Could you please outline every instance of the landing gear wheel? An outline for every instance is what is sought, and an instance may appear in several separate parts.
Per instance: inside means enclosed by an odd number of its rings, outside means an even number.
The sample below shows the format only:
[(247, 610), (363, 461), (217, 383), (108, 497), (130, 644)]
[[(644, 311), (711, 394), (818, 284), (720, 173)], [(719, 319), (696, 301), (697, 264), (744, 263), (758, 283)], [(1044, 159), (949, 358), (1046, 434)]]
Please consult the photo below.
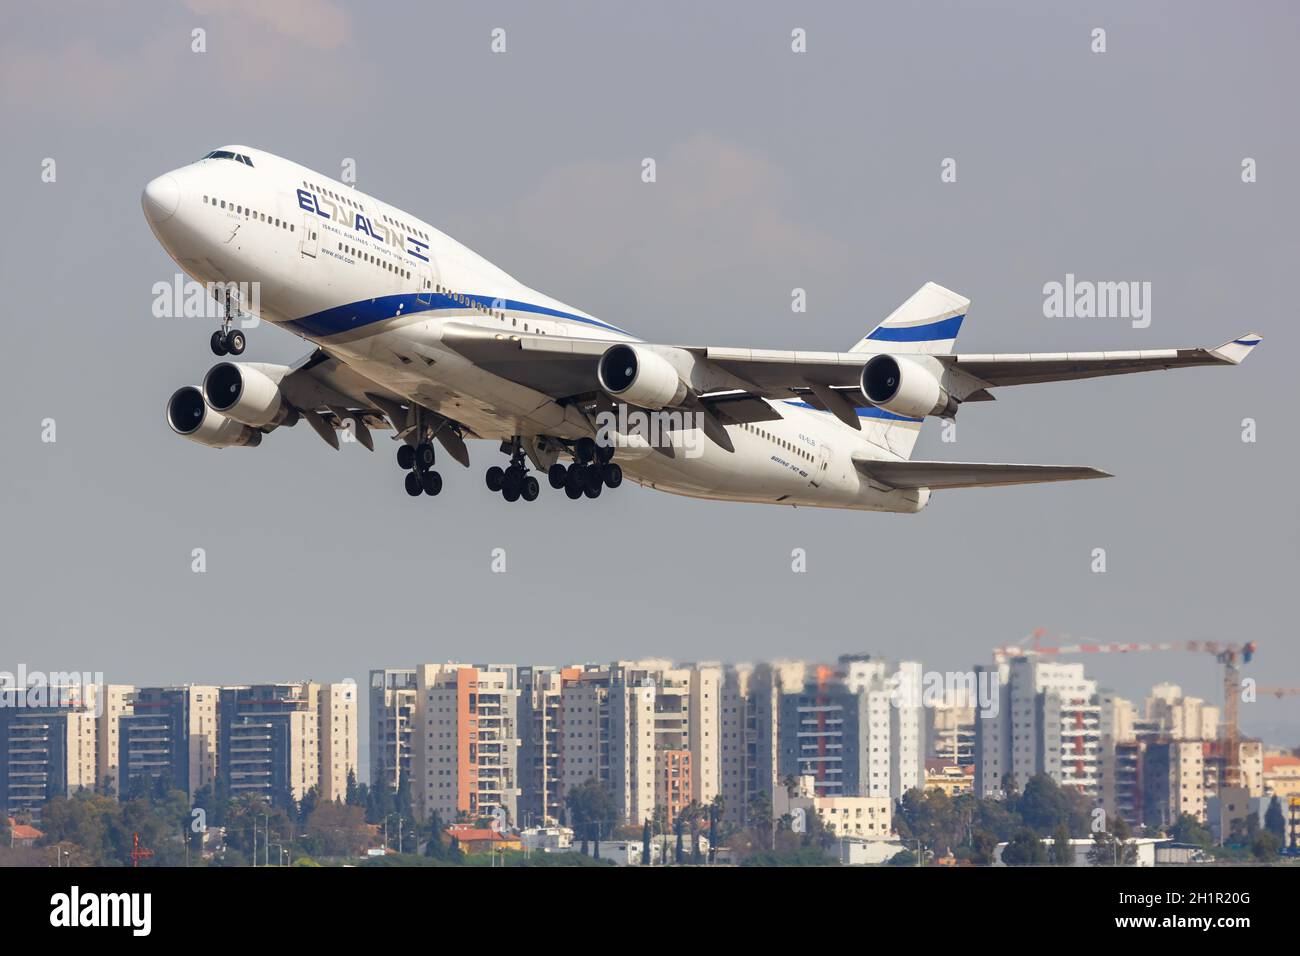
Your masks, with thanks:
[(443, 482), (439, 473), (433, 470), (424, 472), (421, 481), (422, 489), (424, 493), (430, 496), (435, 496), (439, 494), (442, 489)]
[(578, 440), (575, 444), (575, 454), (578, 460), (584, 464), (593, 460), (598, 451), (598, 447), (593, 439), (585, 437)]
[(580, 494), (586, 483), (585, 476), (586, 466), (576, 463), (567, 469), (565, 485), (566, 489), (575, 489)]
[(587, 497), (592, 499), (600, 497), (603, 486), (598, 480), (594, 483), (588, 483), (582, 491)]
[(603, 486), (603, 480), (600, 467), (588, 467), (584, 469), (584, 490), (588, 497), (593, 498), (598, 497)]
[(503, 494), (510, 501), (517, 500), (523, 488), (525, 477), (522, 469), (515, 466), (512, 466), (506, 470), (502, 487)]
[(540, 486), (536, 478), (530, 475), (525, 477), (521, 490), (521, 495), (524, 500), (530, 502), (536, 500), (540, 492)]
[(435, 453), (432, 445), (427, 443), (422, 443), (414, 449), (416, 468), (421, 471), (426, 471), (432, 468), (435, 462)]
[(412, 471), (406, 474), (405, 481), (405, 487), (407, 494), (413, 497), (421, 495), (424, 490), (423, 484), (420, 476), (416, 473)]
[(623, 479), (622, 470), (620, 466), (612, 462), (604, 465), (602, 469), (602, 475), (604, 483), (609, 489), (614, 489), (620, 486)]
[(225, 342), (225, 334), (220, 330), (213, 333), (210, 339), (210, 346), (211, 350), (215, 355), (220, 356), (227, 354), (227, 350)]
[(572, 500), (576, 500), (582, 497), (583, 493), (583, 486), (571, 483), (565, 485), (565, 492), (568, 498)]
[(410, 470), (414, 467), (415, 457), (415, 450), (411, 445), (404, 444), (397, 450), (397, 462), (400, 468), (404, 470)]
[(565, 486), (568, 469), (563, 464), (557, 463), (552, 465), (548, 471), (548, 480), (552, 488), (557, 490)]
[(487, 469), (485, 477), (487, 487), (494, 492), (500, 492), (503, 488), (505, 473), (503, 469), (498, 466), (492, 466)]
[(223, 343), (226, 351), (233, 355), (240, 355), (245, 351), (246, 343), (246, 338), (243, 332), (237, 329), (232, 329), (224, 334), (224, 339)]
[(615, 451), (614, 447), (597, 444), (595, 455), (596, 461), (602, 465), (606, 465), (612, 460)]

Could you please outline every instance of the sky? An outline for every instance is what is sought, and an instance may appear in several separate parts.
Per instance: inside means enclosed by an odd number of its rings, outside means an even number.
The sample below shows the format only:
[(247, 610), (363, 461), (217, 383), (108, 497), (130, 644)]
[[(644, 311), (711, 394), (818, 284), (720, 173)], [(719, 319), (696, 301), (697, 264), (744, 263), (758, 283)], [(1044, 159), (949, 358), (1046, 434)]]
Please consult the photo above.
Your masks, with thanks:
[[(365, 678), (370, 668), (449, 660), (552, 663), (651, 656), (732, 661), (867, 652), (962, 671), (1041, 627), (1065, 641), (1257, 640), (1260, 653), (1245, 672), (1263, 684), (1300, 686), (1294, 615), (1297, 535), (1293, 309), (1300, 130), (1293, 121), (1299, 11), (1292, 3), (874, 4), (343, 3), (331, 0), (7, 4), (0, 14), (0, 171), (7, 225), (0, 233), (5, 308), (0, 669), (96, 671), (125, 684)], [(175, 437), (163, 422), (166, 397), (213, 365), (207, 320), (153, 317), (153, 285), (178, 271), (149, 231), (138, 202), (145, 181), (231, 142), (273, 151), (336, 178), (351, 159), (361, 188), (434, 224), (533, 287), (655, 342), (843, 351), (929, 279), (972, 298), (958, 351), (1048, 351), (1213, 346), (1252, 330), (1266, 338), (1246, 365), (1007, 389), (960, 414), (954, 443), (928, 423), (914, 457), (1097, 465), (1117, 476), (1106, 481), (937, 493), (916, 517), (702, 502), (631, 487), (577, 504), (545, 487), (539, 502), (509, 505), (483, 487), (482, 469), (502, 458), (490, 443), (472, 444), (473, 468), (445, 467), (441, 497), (408, 499), (387, 443), (330, 450), (309, 428), (280, 429), (256, 448), (213, 451)], [(1140, 701), (1157, 680), (1219, 702), (1218, 668), (1206, 654), (1084, 657), (1091, 677)], [(1046, 317), (1044, 286), (1066, 278), (1150, 283), (1150, 320)], [(1243, 706), (1245, 730), (1300, 744), (1300, 696)], [(245, 360), (289, 363), (310, 346), (265, 324), (251, 331)], [(792, 549), (806, 550), (807, 572), (792, 572)], [(792, 289), (805, 289), (807, 312), (792, 312)], [(506, 573), (492, 572), (494, 548), (505, 549)], [(656, 182), (642, 182), (643, 159), (655, 159)], [(193, 549), (205, 549), (206, 572), (192, 572)]]

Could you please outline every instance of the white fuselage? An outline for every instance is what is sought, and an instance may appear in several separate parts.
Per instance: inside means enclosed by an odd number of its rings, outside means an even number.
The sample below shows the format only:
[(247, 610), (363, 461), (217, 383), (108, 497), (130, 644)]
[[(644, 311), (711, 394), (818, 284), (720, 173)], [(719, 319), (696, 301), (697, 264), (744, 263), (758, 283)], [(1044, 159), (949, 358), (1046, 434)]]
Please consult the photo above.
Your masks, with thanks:
[[(348, 186), (264, 151), (234, 145), (225, 149), (249, 158), (251, 165), (228, 158), (206, 158), (151, 181), (142, 200), (151, 226), (167, 253), (198, 283), (258, 282), (260, 318), (295, 332), (385, 390), (464, 424), (481, 438), (546, 435), (569, 440), (593, 435), (589, 419), (538, 391), (483, 370), (441, 342), (445, 324), (470, 325), (505, 334), (579, 337), (611, 342), (640, 341), (629, 333), (519, 283), (496, 266), (422, 220)], [(616, 456), (627, 476), (647, 487), (702, 498), (913, 513), (926, 505), (929, 491), (897, 491), (874, 487), (854, 467), (851, 456), (898, 459), (878, 430), (853, 431), (830, 414), (791, 402), (774, 401), (777, 420), (726, 428), (736, 450), (730, 453), (697, 432), (671, 458), (656, 452)]]

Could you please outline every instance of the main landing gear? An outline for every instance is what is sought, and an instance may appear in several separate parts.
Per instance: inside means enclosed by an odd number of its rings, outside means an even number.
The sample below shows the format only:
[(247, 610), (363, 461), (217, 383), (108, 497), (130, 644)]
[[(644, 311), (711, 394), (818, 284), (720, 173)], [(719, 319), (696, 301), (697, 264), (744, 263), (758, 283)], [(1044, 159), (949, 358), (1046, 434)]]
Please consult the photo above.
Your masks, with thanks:
[(613, 449), (599, 446), (591, 438), (584, 438), (575, 443), (573, 450), (575, 461), (569, 466), (556, 462), (548, 471), (548, 480), (552, 488), (563, 489), (569, 499), (576, 500), (584, 496), (591, 499), (599, 497), (604, 487), (612, 489), (619, 487), (622, 481), (622, 471), (620, 466), (612, 462)]
[(405, 488), (409, 496), (415, 497), (424, 494), (435, 497), (442, 489), (442, 479), (439, 473), (432, 469), (436, 459), (432, 444), (425, 442), (417, 445), (404, 444), (398, 449), (397, 460), (399, 467), (407, 471), (405, 479)]
[(509, 466), (504, 469), (498, 466), (491, 466), (484, 475), (489, 490), (500, 493), (506, 501), (514, 502), (521, 498), (530, 502), (536, 500), (540, 492), (540, 487), (536, 478), (528, 474), (524, 454), (518, 436), (512, 441), (512, 452)]
[(228, 290), (224, 300), (224, 315), (221, 328), (213, 333), (210, 339), (210, 348), (215, 355), (222, 356), (227, 354), (240, 355), (245, 351), (246, 343), (246, 337), (242, 331), (231, 327), (238, 311)]

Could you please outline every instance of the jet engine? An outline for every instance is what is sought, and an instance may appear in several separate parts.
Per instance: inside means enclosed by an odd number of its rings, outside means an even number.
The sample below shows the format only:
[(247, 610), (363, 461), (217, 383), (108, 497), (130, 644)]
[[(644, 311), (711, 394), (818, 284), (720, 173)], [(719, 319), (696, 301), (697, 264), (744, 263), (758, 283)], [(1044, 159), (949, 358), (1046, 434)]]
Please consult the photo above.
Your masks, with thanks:
[(941, 385), (939, 379), (923, 365), (906, 357), (889, 354), (878, 354), (866, 362), (861, 377), (861, 391), (872, 405), (898, 415), (913, 418), (923, 418), (930, 415), (949, 416), (955, 413), (958, 404)]
[(690, 391), (673, 364), (656, 351), (638, 345), (618, 344), (611, 347), (603, 354), (598, 363), (597, 376), (600, 385), (608, 394), (632, 405), (655, 410), (679, 405)]
[(296, 418), (296, 413), (283, 397), (278, 383), (288, 371), (286, 366), (223, 362), (212, 367), (205, 377), (202, 390), (204, 399), (212, 409), (231, 419), (256, 428), (292, 423)]
[(210, 447), (221, 448), (233, 446), (256, 446), (260, 443), (263, 432), (228, 417), (208, 406), (199, 389), (193, 386), (179, 388), (171, 397), (166, 405), (166, 416), (168, 424), (175, 433), (190, 440)]

